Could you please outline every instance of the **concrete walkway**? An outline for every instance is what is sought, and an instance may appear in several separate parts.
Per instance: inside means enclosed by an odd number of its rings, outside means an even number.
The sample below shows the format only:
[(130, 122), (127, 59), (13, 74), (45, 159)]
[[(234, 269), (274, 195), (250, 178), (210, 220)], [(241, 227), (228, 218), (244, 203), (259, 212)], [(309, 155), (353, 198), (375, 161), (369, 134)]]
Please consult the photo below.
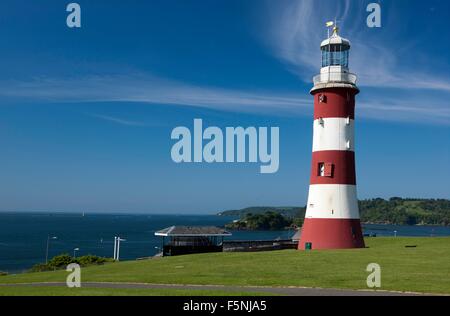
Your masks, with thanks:
[[(428, 294), (387, 291), (357, 290), (326, 289), (320, 288), (285, 287), (244, 286), (232, 286), (210, 285), (187, 285), (165, 284), (131, 283), (93, 282), (82, 282), (81, 286), (88, 288), (137, 289), (172, 289), (195, 290), (216, 290), (234, 292), (258, 292), (286, 296), (409, 296), (428, 295)], [(39, 283), (28, 283), (6, 284), (0, 284), (0, 287), (34, 286), (39, 287), (43, 286), (54, 287), (64, 287), (67, 285), (62, 282), (43, 282)]]

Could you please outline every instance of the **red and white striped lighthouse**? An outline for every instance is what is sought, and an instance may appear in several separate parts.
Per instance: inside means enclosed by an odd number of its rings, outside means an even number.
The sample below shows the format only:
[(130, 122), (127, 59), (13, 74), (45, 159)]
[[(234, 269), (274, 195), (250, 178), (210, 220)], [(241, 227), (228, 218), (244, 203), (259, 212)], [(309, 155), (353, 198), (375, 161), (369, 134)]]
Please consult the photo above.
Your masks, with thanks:
[(338, 29), (335, 25), (332, 35), (321, 43), (322, 63), (320, 74), (314, 77), (314, 86), (310, 92), (314, 97), (314, 117), (312, 162), (309, 193), (305, 218), (298, 247), (300, 250), (307, 249), (327, 249), (360, 248), (365, 247), (361, 227), (357, 197), (355, 167), (355, 144), (354, 140), (355, 96), (360, 92), (356, 85), (356, 75), (350, 73), (348, 67), (350, 42), (338, 35)]

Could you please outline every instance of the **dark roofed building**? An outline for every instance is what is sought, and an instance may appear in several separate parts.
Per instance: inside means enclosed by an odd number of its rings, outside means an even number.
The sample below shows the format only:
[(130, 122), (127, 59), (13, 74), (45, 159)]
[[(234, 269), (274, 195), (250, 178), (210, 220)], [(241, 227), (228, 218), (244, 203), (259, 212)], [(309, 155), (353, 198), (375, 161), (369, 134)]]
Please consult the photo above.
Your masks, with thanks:
[(223, 252), (223, 241), (224, 237), (231, 236), (231, 233), (221, 228), (212, 226), (172, 226), (155, 232), (155, 236), (158, 236), (162, 237), (162, 256), (172, 256), (177, 255), (198, 253), (215, 252)]
[(301, 228), (298, 228), (294, 235), (293, 235), (291, 239), (292, 239), (293, 242), (299, 242), (301, 235)]

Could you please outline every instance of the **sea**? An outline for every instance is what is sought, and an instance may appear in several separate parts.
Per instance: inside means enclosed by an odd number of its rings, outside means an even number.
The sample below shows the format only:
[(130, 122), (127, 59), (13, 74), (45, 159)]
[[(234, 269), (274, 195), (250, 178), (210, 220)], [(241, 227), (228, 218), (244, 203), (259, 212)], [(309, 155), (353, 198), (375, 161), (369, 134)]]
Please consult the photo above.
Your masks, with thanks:
[[(175, 225), (194, 226), (223, 226), (237, 218), (233, 217), (210, 215), (156, 215), (132, 214), (52, 213), (7, 213), (0, 213), (0, 271), (10, 273), (18, 273), (26, 271), (35, 264), (45, 262), (48, 240), (48, 248), (49, 258), (62, 253), (79, 256), (90, 254), (107, 257), (113, 257), (114, 237), (119, 236), (126, 241), (121, 241), (120, 252), (120, 260), (130, 260), (152, 256), (160, 252), (161, 238), (154, 235), (156, 231)], [(368, 224), (363, 226), (364, 233), (384, 236), (450, 236), (450, 227), (428, 226), (405, 226)], [(225, 240), (260, 240), (289, 239), (295, 233), (293, 229), (282, 231), (231, 231), (232, 235)]]

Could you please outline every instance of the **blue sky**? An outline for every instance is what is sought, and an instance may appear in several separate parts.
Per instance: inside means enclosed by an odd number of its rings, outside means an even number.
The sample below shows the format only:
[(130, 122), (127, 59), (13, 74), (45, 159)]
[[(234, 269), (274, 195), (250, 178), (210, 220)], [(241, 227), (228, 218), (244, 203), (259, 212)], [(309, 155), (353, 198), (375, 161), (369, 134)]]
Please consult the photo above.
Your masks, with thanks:
[[(260, 0), (194, 1), (78, 1), (82, 11), (82, 29), (69, 29), (66, 25), (66, 1), (40, 1), (5, 0), (0, 3), (0, 211), (117, 211), (167, 213), (212, 213), (220, 210), (262, 205), (305, 205), (308, 190), (312, 141), (312, 99), (309, 94), (312, 76), (320, 71), (320, 42), (326, 35), (325, 22), (336, 17), (340, 22), (342, 36), (351, 40), (350, 69), (358, 75), (361, 93), (357, 98), (356, 138), (358, 190), (359, 198), (400, 196), (405, 197), (450, 198), (450, 79), (448, 27), (450, 5), (449, 1), (382, 1), (382, 28), (370, 29), (365, 25), (367, 1), (264, 1)], [(205, 126), (280, 126), (280, 170), (274, 174), (259, 174), (259, 164), (174, 164), (169, 152), (174, 142), (170, 137), (171, 130), (177, 126), (192, 127), (194, 118), (202, 118)]]

